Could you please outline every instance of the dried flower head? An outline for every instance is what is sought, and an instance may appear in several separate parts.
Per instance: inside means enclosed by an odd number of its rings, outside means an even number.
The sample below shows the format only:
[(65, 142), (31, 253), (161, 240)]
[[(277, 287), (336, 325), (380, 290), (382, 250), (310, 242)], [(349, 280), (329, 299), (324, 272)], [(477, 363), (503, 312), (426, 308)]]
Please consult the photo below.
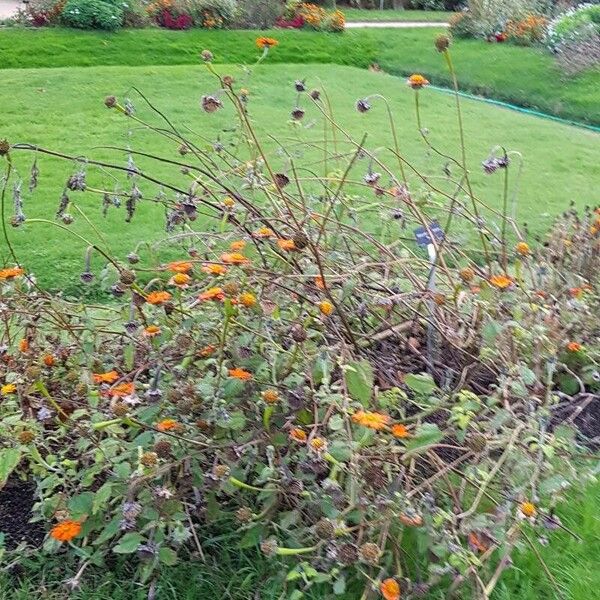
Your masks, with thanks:
[(440, 34), (435, 38), (434, 44), (438, 52), (442, 53), (446, 51), (450, 45), (451, 40), (449, 36), (445, 34)]
[(206, 49), (201, 52), (200, 56), (203, 61), (208, 63), (212, 61), (214, 57), (212, 52), (210, 50)]
[(374, 543), (367, 542), (359, 548), (359, 559), (366, 563), (375, 565), (379, 562), (381, 555), (381, 551), (378, 545)]
[(369, 103), (367, 99), (358, 99), (356, 103), (356, 108), (358, 112), (363, 113), (364, 113), (368, 112), (371, 108), (371, 104)]

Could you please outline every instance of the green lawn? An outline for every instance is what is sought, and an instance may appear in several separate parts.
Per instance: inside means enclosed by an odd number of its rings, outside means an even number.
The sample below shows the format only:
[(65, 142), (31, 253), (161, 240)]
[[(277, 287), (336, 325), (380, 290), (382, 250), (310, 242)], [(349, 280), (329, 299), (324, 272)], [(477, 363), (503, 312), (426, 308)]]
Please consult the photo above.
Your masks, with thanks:
[[(176, 148), (135, 127), (129, 140), (126, 119), (104, 107), (103, 98), (110, 93), (122, 96), (134, 85), (146, 92), (176, 123), (189, 125), (198, 134), (197, 141), (216, 139), (219, 130), (233, 122), (231, 107), (210, 115), (201, 111), (198, 102), (201, 95), (214, 90), (214, 82), (203, 66), (155, 67), (107, 67), (56, 69), (4, 70), (0, 102), (3, 108), (0, 138), (6, 137), (11, 143), (29, 142), (79, 155), (89, 154), (105, 159), (116, 156), (105, 150), (92, 151), (94, 147), (109, 144), (142, 148), (163, 155), (177, 157)], [(479, 164), (497, 144), (523, 152), (525, 165), (520, 186), (518, 218), (529, 223), (533, 232), (544, 232), (556, 214), (565, 209), (571, 199), (580, 207), (590, 202), (600, 181), (600, 165), (597, 160), (599, 136), (595, 133), (467, 100), (463, 103), (466, 132), (475, 188), (491, 206), (501, 206), (501, 178), (485, 177)], [(428, 155), (418, 133), (414, 111), (414, 92), (399, 78), (340, 66), (296, 65), (263, 65), (257, 68), (250, 83), (250, 109), (259, 132), (282, 139), (298, 137), (306, 162), (322, 158), (308, 143), (321, 135), (312, 128), (290, 130), (289, 115), (297, 97), (292, 85), (295, 78), (306, 78), (310, 87), (324, 85), (330, 94), (338, 120), (358, 139), (367, 131), (369, 148), (390, 147), (392, 143), (384, 103), (374, 101), (374, 109), (362, 116), (355, 111), (355, 99), (380, 92), (388, 98), (397, 120), (404, 153), (413, 164), (429, 173), (441, 174), (444, 161)], [(25, 265), (36, 273), (44, 287), (79, 291), (78, 274), (83, 270), (83, 246), (73, 240), (65, 243), (64, 232), (54, 227), (36, 224), (8, 231)], [(130, 226), (124, 223), (123, 211), (112, 211), (106, 220), (101, 217), (99, 196), (83, 194), (81, 204), (94, 218), (116, 255), (123, 258), (140, 238), (151, 240), (164, 235), (161, 209), (149, 204), (142, 205)], [(430, 140), (447, 152), (458, 154), (457, 127), (452, 96), (428, 89), (422, 96), (423, 125), (430, 130)], [(31, 198), (24, 187), (26, 216), (53, 219), (64, 184), (72, 169), (69, 163), (40, 158), (40, 185)], [(32, 155), (15, 151), (13, 161), (26, 183)], [(94, 234), (79, 218), (72, 230), (93, 238)], [(304, 123), (309, 124), (318, 117), (316, 109), (309, 107)], [(357, 178), (361, 178), (368, 167), (360, 162), (355, 170)], [(221, 67), (222, 71), (242, 76), (238, 67)], [(151, 198), (157, 191), (146, 184), (141, 189)], [(165, 175), (164, 167), (153, 166), (153, 174)], [(283, 169), (284, 158), (278, 156), (273, 163)], [(127, 157), (121, 153), (115, 157), (124, 165)], [(101, 176), (104, 185), (113, 186), (111, 180)], [(273, 141), (266, 146), (274, 151)]]
[[(282, 600), (280, 586), (274, 582), (286, 565), (276, 569), (255, 550), (240, 551), (226, 545), (218, 546), (204, 543), (207, 562), (187, 562), (162, 572), (157, 585), (157, 598), (161, 600), (246, 600), (257, 598), (264, 600)], [(597, 483), (581, 496), (572, 495), (570, 501), (559, 506), (557, 512), (563, 524), (583, 537), (580, 543), (563, 531), (551, 532), (539, 530), (539, 534), (548, 536), (550, 544), (544, 547), (539, 542), (534, 532), (528, 533), (564, 594), (564, 600), (597, 600), (600, 596), (600, 572), (597, 568), (597, 558), (600, 554), (600, 487)], [(42, 568), (34, 559), (25, 571), (21, 581), (12, 580), (0, 570), (0, 597), (9, 600), (26, 600), (42, 598), (46, 600), (63, 600), (66, 596), (61, 583), (75, 571), (75, 565), (57, 564), (51, 560)], [(552, 600), (556, 597), (540, 563), (531, 550), (523, 550), (514, 553), (514, 566), (505, 573), (490, 600)], [(85, 575), (81, 589), (69, 596), (70, 600), (147, 600), (147, 588), (133, 582), (133, 574), (122, 566), (103, 572), (90, 570)], [(357, 600), (358, 594), (349, 593), (339, 596), (324, 595), (318, 586), (304, 596), (305, 600)], [(432, 592), (426, 600), (437, 600), (443, 597)], [(380, 597), (373, 593), (371, 600)]]
[(375, 10), (342, 8), (348, 22), (368, 22), (373, 21), (402, 22), (406, 21), (419, 22), (447, 22), (453, 13), (449, 11), (408, 10)]
[[(180, 32), (151, 29), (122, 31), (116, 34), (57, 29), (23, 30), (0, 30), (0, 66), (8, 68), (119, 65), (166, 65), (197, 64), (199, 52), (204, 48), (211, 48), (220, 63), (251, 63), (257, 56), (255, 41), (257, 31), (215, 31), (195, 30)], [(462, 89), (574, 120), (600, 124), (600, 70), (591, 70), (573, 78), (563, 79), (551, 55), (540, 49), (519, 47), (507, 44), (491, 44), (478, 40), (456, 40), (452, 51)], [(268, 58), (270, 63), (298, 63), (341, 64), (366, 68), (376, 62), (387, 72), (400, 75), (422, 72), (435, 84), (444, 86), (450, 83), (444, 62), (433, 47), (433, 38), (443, 30), (434, 29), (350, 30), (342, 34), (326, 34), (317, 32), (279, 30), (262, 32), (281, 41)]]

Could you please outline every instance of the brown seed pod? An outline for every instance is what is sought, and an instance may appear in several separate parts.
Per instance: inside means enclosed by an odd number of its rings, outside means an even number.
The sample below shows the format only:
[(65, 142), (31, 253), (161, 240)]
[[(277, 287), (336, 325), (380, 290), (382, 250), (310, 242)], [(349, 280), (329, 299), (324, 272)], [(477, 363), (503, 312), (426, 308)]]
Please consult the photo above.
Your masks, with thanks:
[(315, 533), (317, 537), (321, 539), (326, 540), (332, 539), (335, 535), (335, 527), (333, 523), (328, 518), (323, 518), (316, 523), (315, 528)]

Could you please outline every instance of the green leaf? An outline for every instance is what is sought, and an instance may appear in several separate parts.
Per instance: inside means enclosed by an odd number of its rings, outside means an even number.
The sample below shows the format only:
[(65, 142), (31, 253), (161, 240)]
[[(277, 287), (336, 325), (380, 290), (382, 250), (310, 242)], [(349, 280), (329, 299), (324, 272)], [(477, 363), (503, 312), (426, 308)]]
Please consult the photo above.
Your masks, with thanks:
[(108, 482), (100, 487), (96, 493), (94, 497), (92, 508), (92, 513), (97, 513), (100, 509), (104, 508), (106, 504), (110, 498), (112, 493), (112, 483)]
[(241, 549), (256, 546), (264, 536), (266, 530), (263, 525), (257, 524), (246, 531), (246, 532), (242, 538), (238, 543), (238, 547)]
[(364, 407), (368, 407), (372, 396), (374, 384), (374, 379), (373, 368), (367, 360), (348, 363), (345, 375), (346, 384), (350, 395), (353, 399), (358, 400)]
[(343, 574), (342, 573), (335, 581), (333, 585), (333, 593), (336, 595), (341, 595), (345, 593), (346, 589), (346, 580)]
[(85, 492), (73, 497), (69, 500), (68, 505), (72, 518), (77, 519), (82, 517), (91, 515), (95, 496), (93, 492)]
[(142, 543), (143, 539), (142, 535), (136, 532), (131, 532), (126, 534), (122, 537), (117, 545), (113, 548), (113, 552), (120, 554), (130, 554), (136, 551), (140, 545)]
[(176, 564), (178, 559), (176, 552), (170, 548), (166, 547), (161, 547), (159, 551), (159, 559), (160, 563), (168, 566), (172, 566)]
[(438, 388), (430, 374), (422, 373), (420, 374), (407, 374), (405, 377), (404, 382), (416, 395), (423, 396), (429, 396)]
[(6, 448), (0, 451), (0, 489), (2, 489), (11, 473), (16, 468), (20, 461), (22, 456), (21, 450), (16, 448)]
[(433, 445), (441, 441), (444, 437), (443, 433), (436, 424), (424, 423), (419, 427), (414, 436), (406, 445), (406, 455), (414, 454), (423, 452)]
[(344, 420), (340, 414), (335, 414), (328, 420), (328, 428), (332, 431), (338, 431), (344, 428)]

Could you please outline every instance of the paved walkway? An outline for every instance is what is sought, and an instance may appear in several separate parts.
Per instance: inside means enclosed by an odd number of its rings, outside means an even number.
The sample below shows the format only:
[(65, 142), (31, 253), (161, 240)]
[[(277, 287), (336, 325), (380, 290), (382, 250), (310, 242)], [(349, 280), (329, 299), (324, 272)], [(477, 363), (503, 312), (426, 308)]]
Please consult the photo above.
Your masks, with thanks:
[(14, 0), (0, 0), (0, 19), (4, 19), (10, 17), (15, 14), (18, 8), (24, 6), (22, 2)]
[(412, 22), (408, 21), (398, 22), (393, 22), (374, 21), (370, 22), (346, 22), (346, 28), (408, 28), (431, 27), (448, 27), (449, 24), (444, 22)]

